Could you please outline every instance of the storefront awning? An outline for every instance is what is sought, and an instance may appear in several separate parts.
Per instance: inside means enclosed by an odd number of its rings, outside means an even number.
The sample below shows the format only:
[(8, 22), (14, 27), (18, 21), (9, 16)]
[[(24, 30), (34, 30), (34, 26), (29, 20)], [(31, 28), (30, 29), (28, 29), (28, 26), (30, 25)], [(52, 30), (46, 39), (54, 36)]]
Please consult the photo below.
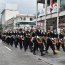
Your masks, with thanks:
[(36, 25), (36, 22), (17, 22), (16, 25), (28, 25), (26, 24), (31, 25)]

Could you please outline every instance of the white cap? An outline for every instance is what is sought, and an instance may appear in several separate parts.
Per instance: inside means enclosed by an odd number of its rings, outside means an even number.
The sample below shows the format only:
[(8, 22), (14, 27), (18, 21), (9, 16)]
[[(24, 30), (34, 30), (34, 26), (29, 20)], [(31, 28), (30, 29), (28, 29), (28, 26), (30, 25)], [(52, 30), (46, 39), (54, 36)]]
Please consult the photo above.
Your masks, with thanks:
[(51, 39), (54, 40), (54, 38)]
[(37, 38), (40, 38), (38, 35)]

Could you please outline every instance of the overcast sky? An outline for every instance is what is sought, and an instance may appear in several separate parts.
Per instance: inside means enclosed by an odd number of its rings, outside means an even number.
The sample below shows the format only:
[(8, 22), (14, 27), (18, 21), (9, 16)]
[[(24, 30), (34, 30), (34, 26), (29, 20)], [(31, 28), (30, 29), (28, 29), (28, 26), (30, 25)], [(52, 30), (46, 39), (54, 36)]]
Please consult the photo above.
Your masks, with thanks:
[(36, 9), (36, 0), (0, 0), (0, 13), (2, 10), (2, 8), (3, 10), (6, 3), (10, 3), (11, 5), (11, 3), (19, 5), (18, 6), (18, 10), (23, 13), (27, 13), (34, 14)]

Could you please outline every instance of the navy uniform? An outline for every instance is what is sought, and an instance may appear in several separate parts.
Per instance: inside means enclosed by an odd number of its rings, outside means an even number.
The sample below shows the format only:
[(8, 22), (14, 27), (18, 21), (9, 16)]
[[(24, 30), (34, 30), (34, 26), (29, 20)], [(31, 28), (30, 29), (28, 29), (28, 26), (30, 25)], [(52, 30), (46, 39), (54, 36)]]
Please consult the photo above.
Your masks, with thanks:
[(17, 37), (20, 39), (18, 39), (19, 41), (19, 46), (21, 50), (23, 47), (22, 43), (23, 44), (22, 36)]
[(10, 39), (10, 45), (13, 46), (14, 39), (12, 34), (11, 36)]
[(47, 39), (46, 51), (46, 53), (48, 53), (49, 45), (52, 50), (54, 55), (55, 54), (58, 54), (55, 52), (55, 48), (51, 38), (49, 36)]
[(65, 51), (64, 42), (64, 36), (61, 32), (59, 35), (59, 39), (57, 47), (57, 50), (60, 50), (60, 46), (62, 46), (63, 51)]
[(33, 48), (33, 54), (36, 55), (35, 51), (36, 51), (38, 47), (37, 36), (35, 36), (33, 40), (34, 47)]
[(15, 44), (15, 48), (17, 48), (18, 42), (18, 36), (16, 34), (14, 44)]
[(44, 48), (46, 49), (43, 50), (46, 50), (47, 40), (46, 42), (47, 35), (45, 35), (47, 34), (43, 35), (42, 40), (44, 44)]
[(37, 37), (38, 46), (40, 50), (41, 54), (41, 56), (46, 55), (43, 53), (44, 47), (42, 39), (38, 38)]

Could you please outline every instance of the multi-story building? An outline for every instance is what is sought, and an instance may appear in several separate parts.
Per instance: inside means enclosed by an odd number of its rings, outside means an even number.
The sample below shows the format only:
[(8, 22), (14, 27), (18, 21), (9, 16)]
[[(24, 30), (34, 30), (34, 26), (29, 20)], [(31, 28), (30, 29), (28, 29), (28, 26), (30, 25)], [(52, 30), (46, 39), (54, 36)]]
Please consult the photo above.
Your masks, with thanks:
[(20, 13), (17, 11), (17, 5), (15, 4), (6, 4), (6, 6), (5, 7), (1, 13), (1, 23), (3, 28), (3, 32), (4, 31), (7, 24), (7, 20), (11, 19), (11, 18), (16, 16), (16, 15)]
[(34, 16), (32, 15), (27, 14), (29, 15), (26, 14), (19, 14), (17, 15), (15, 16), (17, 17), (14, 17), (8, 20), (7, 23), (7, 27), (6, 25), (7, 30), (8, 30), (21, 29), (21, 28), (25, 29), (30, 28), (33, 26), (36, 26), (36, 24), (34, 20)]
[[(54, 1), (53, 6), (53, 8), (51, 12), (50, 11), (50, 2), (51, 0), (37, 0), (37, 4), (40, 3), (42, 3), (44, 7), (43, 6), (44, 12), (43, 14), (42, 12), (42, 14), (38, 16), (37, 21), (38, 23), (43, 22), (45, 26), (45, 20), (46, 22), (46, 30), (51, 30), (49, 29), (53, 30), (57, 30), (57, 27), (61, 29), (65, 29), (65, 24), (64, 26), (65, 22), (65, 13), (64, 15), (65, 11), (65, 0), (53, 0)], [(48, 1), (47, 2), (47, 3), (44, 2)], [(45, 27), (43, 26), (42, 26), (43, 28)], [(38, 10), (38, 5), (37, 8)], [(46, 10), (45, 8), (46, 6)], [(46, 4), (46, 5), (45, 6), (45, 4)]]

